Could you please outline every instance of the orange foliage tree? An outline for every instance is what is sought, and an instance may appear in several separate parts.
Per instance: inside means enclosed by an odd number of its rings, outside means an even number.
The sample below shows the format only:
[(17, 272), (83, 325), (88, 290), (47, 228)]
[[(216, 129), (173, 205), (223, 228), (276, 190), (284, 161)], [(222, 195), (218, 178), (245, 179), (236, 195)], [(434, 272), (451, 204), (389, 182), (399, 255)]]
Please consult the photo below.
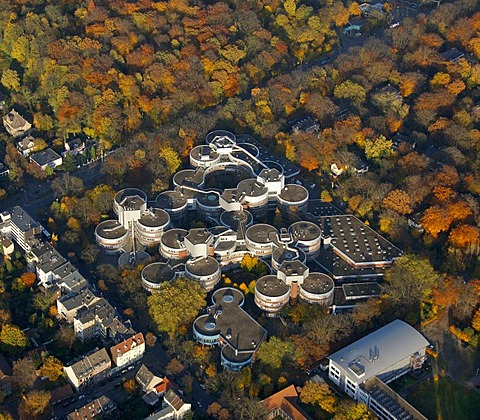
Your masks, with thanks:
[(431, 206), (425, 211), (423, 216), (421, 222), (426, 232), (433, 237), (436, 238), (440, 232), (445, 232), (449, 229), (452, 222), (451, 216), (447, 210), (438, 206)]
[(411, 206), (411, 199), (409, 194), (403, 190), (399, 189), (395, 189), (388, 194), (383, 201), (384, 206), (401, 214), (410, 214), (413, 210)]
[(32, 272), (24, 272), (20, 277), (22, 281), (26, 287), (32, 287), (34, 284), (36, 280), (36, 274)]

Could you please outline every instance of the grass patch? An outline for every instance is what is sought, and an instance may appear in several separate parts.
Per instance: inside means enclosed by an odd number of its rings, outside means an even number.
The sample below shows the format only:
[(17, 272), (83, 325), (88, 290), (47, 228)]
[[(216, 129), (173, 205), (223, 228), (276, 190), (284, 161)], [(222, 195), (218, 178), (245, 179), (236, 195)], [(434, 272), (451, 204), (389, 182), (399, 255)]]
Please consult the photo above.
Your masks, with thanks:
[(421, 383), (410, 391), (407, 400), (416, 408), (429, 419), (442, 419), (447, 420), (452, 419), (473, 420), (478, 419), (478, 414), (480, 411), (480, 394), (470, 389), (463, 387), (447, 377), (444, 377), (435, 382), (432, 378)]

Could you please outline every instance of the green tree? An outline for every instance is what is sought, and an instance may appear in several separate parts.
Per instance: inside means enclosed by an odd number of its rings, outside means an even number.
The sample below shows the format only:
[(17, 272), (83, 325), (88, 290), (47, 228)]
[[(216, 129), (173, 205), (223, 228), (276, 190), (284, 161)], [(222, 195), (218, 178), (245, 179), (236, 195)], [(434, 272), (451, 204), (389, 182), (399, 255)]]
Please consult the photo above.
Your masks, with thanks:
[(55, 382), (63, 373), (63, 366), (62, 362), (53, 356), (49, 356), (44, 362), (40, 370), (41, 375), (48, 378), (51, 382)]
[(17, 326), (13, 324), (5, 324), (2, 328), (0, 335), (0, 341), (4, 344), (11, 347), (16, 348), (24, 348), (28, 346), (28, 339), (24, 332)]
[(183, 278), (179, 278), (171, 282), (166, 282), (162, 284), (158, 292), (154, 292), (148, 299), (148, 304), (149, 312), (159, 331), (166, 332), (171, 339), (176, 335), (183, 331), (194, 321), (200, 309), (206, 305), (206, 293), (202, 286), (192, 280)]
[(169, 173), (174, 174), (181, 165), (181, 160), (176, 151), (170, 146), (165, 145), (160, 149), (159, 156), (165, 163), (168, 169)]
[(274, 369), (280, 369), (285, 358), (289, 357), (293, 354), (294, 350), (293, 343), (285, 341), (279, 338), (272, 336), (269, 340), (263, 342), (258, 350), (257, 355), (258, 359), (262, 362), (270, 366)]
[(347, 80), (338, 85), (334, 89), (334, 97), (341, 99), (346, 99), (357, 105), (360, 105), (364, 103), (366, 99), (366, 90), (360, 85), (349, 80)]
[(330, 413), (335, 412), (336, 403), (337, 403), (336, 399), (327, 383), (320, 383), (312, 381), (307, 381), (301, 389), (300, 394), (300, 398), (303, 403), (308, 404), (314, 405), (318, 405), (324, 410)]
[(393, 144), (391, 140), (387, 140), (382, 134), (372, 139), (369, 138), (365, 140), (365, 154), (368, 159), (377, 160), (381, 158), (386, 158), (391, 156), (394, 152), (392, 148)]
[(5, 70), (4, 70), (0, 80), (3, 86), (7, 89), (13, 91), (18, 91), (20, 88), (20, 79), (18, 74), (15, 70), (7, 69)]
[(439, 281), (441, 277), (433, 268), (428, 259), (411, 254), (408, 254), (401, 257), (395, 261), (394, 265), (387, 270), (385, 274), (385, 278), (386, 282), (385, 289), (388, 295), (394, 302), (408, 305), (421, 300), (429, 295), (432, 289)]

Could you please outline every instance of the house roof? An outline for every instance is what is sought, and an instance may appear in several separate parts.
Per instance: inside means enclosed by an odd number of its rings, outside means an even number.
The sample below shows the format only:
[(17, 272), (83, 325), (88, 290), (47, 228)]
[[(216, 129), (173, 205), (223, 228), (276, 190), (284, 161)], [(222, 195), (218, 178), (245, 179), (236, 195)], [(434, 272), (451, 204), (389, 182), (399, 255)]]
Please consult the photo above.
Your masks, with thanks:
[(51, 391), (51, 399), (53, 403), (58, 402), (67, 398), (74, 394), (74, 392), (71, 385), (67, 384), (59, 388), (57, 388)]
[(183, 406), (185, 404), (186, 404), (183, 400), (175, 391), (171, 389), (165, 395), (164, 399), (174, 410), (178, 412)]
[(115, 363), (117, 359), (117, 357), (127, 353), (134, 348), (145, 343), (144, 339), (143, 334), (140, 332), (110, 348), (111, 355)]
[(96, 370), (97, 367), (104, 366), (106, 370), (111, 366), (111, 361), (109, 356), (105, 348), (103, 348), (89, 355), (85, 356), (79, 361), (70, 366), (77, 378), (82, 378), (90, 375), (92, 371)]
[(278, 409), (282, 409), (291, 419), (295, 420), (299, 420), (310, 419), (310, 417), (305, 413), (296, 405), (296, 401), (298, 397), (298, 394), (296, 390), (293, 384), (288, 387), (276, 393), (261, 402), (265, 405), (268, 412), (269, 413), (273, 412)]
[(162, 382), (162, 378), (155, 375), (143, 364), (142, 364), (135, 377), (136, 381), (140, 384), (143, 389), (148, 389), (153, 388)]
[(16, 129), (20, 129), (26, 125), (29, 125), (28, 121), (24, 118), (14, 109), (12, 109), (8, 114), (3, 117), (4, 123), (9, 124), (12, 128)]
[(170, 390), (171, 386), (172, 386), (170, 382), (167, 378), (164, 378), (162, 382), (156, 386), (155, 385), (155, 390), (157, 394), (161, 394), (165, 393)]
[(52, 149), (51, 148), (47, 148), (47, 149), (41, 151), (33, 154), (30, 158), (36, 163), (40, 166), (48, 165), (50, 163), (55, 161), (62, 158), (61, 157), (61, 156)]
[(379, 375), (392, 365), (425, 348), (430, 343), (416, 329), (403, 321), (397, 319), (389, 324), (351, 344), (331, 355), (327, 357), (345, 371), (346, 376), (356, 383), (367, 381), (371, 377)]
[(3, 354), (0, 353), (0, 380), (5, 378), (7, 376), (11, 376), (12, 374), (12, 369), (11, 367), (3, 355)]
[(32, 136), (28, 136), (18, 142), (16, 147), (23, 151), (29, 150), (35, 146), (35, 142), (33, 137)]
[(107, 413), (114, 409), (117, 406), (109, 398), (103, 395), (93, 401), (86, 404), (82, 407), (72, 412), (68, 416), (68, 420), (75, 420), (79, 419), (84, 420), (88, 420), (97, 418), (101, 418), (107, 411)]

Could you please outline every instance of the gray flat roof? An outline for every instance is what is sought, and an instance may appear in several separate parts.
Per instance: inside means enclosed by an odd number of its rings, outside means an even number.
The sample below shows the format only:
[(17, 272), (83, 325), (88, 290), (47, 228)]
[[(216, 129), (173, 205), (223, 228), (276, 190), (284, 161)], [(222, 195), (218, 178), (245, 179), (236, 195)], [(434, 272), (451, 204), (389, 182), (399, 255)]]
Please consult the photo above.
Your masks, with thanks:
[(287, 184), (281, 191), (279, 197), (286, 201), (293, 202), (293, 203), (302, 201), (308, 198), (309, 194), (307, 189), (301, 185), (293, 184)]
[(116, 220), (106, 220), (97, 225), (96, 229), (96, 233), (100, 236), (109, 239), (115, 239), (123, 237), (127, 232), (123, 226)]
[(175, 272), (165, 263), (160, 262), (156, 262), (148, 265), (142, 270), (142, 277), (147, 281), (151, 283), (158, 284), (165, 281), (169, 281), (173, 279)]
[(318, 199), (309, 200), (308, 207), (308, 211), (314, 218), (318, 218), (323, 216), (327, 216), (340, 215), (344, 214), (342, 210), (341, 210), (331, 203), (326, 202)]
[(183, 242), (184, 237), (188, 234), (188, 230), (177, 228), (168, 231), (164, 233), (161, 239), (161, 242), (168, 247), (176, 249), (180, 249), (184, 247)]
[(155, 227), (164, 225), (169, 222), (170, 219), (168, 214), (165, 210), (156, 208), (151, 208), (146, 210), (141, 213), (140, 222), (142, 225), (150, 227)]
[(259, 183), (256, 179), (247, 179), (240, 182), (237, 187), (237, 191), (236, 196), (237, 198), (244, 194), (245, 195), (251, 197), (258, 197), (267, 192), (267, 188), (263, 184)]
[[(430, 343), (416, 329), (403, 321), (398, 319), (327, 357), (332, 361), (343, 369), (347, 377), (356, 383), (363, 383), (372, 377), (380, 374), (398, 362), (419, 351), (425, 348)], [(372, 356), (378, 353), (378, 359)]]
[(305, 221), (300, 221), (295, 223), (294, 223), (289, 227), (289, 231), (292, 235), (295, 240), (304, 240), (308, 241), (320, 238), (321, 232), (319, 226), (311, 222)]
[(247, 229), (246, 233), (246, 237), (252, 241), (258, 243), (270, 243), (277, 240), (277, 229), (273, 226), (266, 224), (255, 224)]
[(203, 244), (207, 244), (210, 239), (213, 235), (205, 228), (193, 228), (195, 229), (190, 229), (188, 233), (185, 237), (186, 241), (187, 240), (194, 245)]
[(313, 294), (322, 294), (326, 293), (330, 291), (334, 288), (334, 283), (331, 277), (327, 275), (322, 273), (314, 272), (315, 273), (310, 273), (308, 277), (304, 281), (300, 287), (306, 291)]
[(180, 208), (186, 205), (187, 199), (183, 196), (181, 192), (177, 191), (166, 191), (159, 194), (156, 199), (156, 207), (163, 209), (175, 209)]
[(244, 301), (244, 297), (243, 293), (236, 289), (230, 288), (223, 288), (217, 290), (212, 297), (214, 305), (208, 308), (208, 314), (198, 317), (195, 322), (195, 328), (202, 333), (207, 335), (220, 332), (221, 336), (229, 345), (232, 349), (237, 349), (239, 353), (254, 353), (266, 335), (266, 330), (259, 324), (246, 312), (241, 307)]
[(11, 220), (21, 231), (26, 232), (35, 227), (40, 227), (40, 224), (33, 219), (23, 208), (19, 206), (15, 206), (11, 212)]
[(331, 237), (331, 242), (332, 246), (340, 251), (356, 263), (364, 264), (382, 262), (391, 262), (402, 255), (402, 251), (357, 218), (352, 215), (338, 215), (334, 216), (326, 216), (320, 218), (323, 235)]
[(52, 149), (50, 148), (45, 149), (45, 150), (35, 153), (31, 155), (31, 159), (37, 163), (40, 166), (46, 165), (56, 160), (61, 158), (61, 156)]
[(186, 262), (186, 267), (190, 273), (200, 276), (207, 276), (213, 274), (219, 270), (219, 262), (214, 258), (209, 256), (205, 258), (201, 258), (191, 259)]
[(268, 275), (264, 276), (257, 280), (256, 285), (256, 289), (261, 293), (266, 296), (276, 297), (281, 296), (288, 292), (291, 286), (286, 285), (282, 280), (278, 279), (276, 275)]

